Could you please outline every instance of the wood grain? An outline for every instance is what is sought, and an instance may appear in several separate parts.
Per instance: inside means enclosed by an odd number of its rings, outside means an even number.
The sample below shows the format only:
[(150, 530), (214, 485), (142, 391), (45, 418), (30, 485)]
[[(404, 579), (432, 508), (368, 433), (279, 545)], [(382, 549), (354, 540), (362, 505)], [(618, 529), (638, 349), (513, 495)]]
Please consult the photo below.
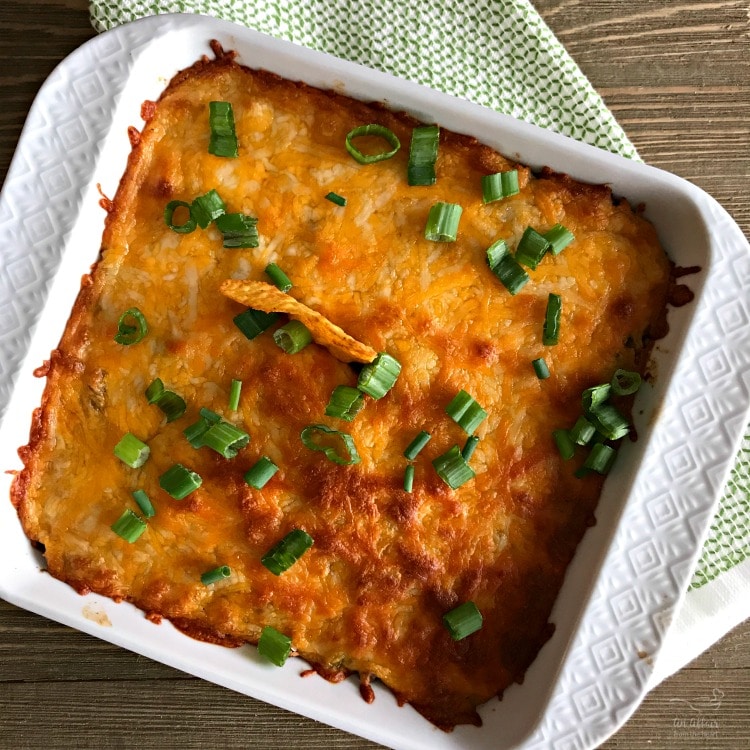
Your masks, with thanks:
[[(750, 226), (750, 3), (727, 0), (682, 2), (678, 0), (537, 0), (535, 5), (616, 114), (644, 160), (685, 177), (711, 193), (729, 210), (748, 236)], [(261, 748), (265, 750), (306, 748), (375, 749), (374, 744), (190, 677), (152, 661), (0, 602), (0, 748)], [(624, 727), (602, 747), (606, 750), (738, 750), (750, 747), (750, 625), (745, 623), (682, 671), (654, 690)], [(0, 85), (4, 99), (0, 112), (0, 180), (4, 177), (33, 96), (57, 63), (95, 33), (89, 26), (87, 0), (5, 0), (0, 6)], [(714, 695), (716, 709), (699, 712), (691, 708)]]

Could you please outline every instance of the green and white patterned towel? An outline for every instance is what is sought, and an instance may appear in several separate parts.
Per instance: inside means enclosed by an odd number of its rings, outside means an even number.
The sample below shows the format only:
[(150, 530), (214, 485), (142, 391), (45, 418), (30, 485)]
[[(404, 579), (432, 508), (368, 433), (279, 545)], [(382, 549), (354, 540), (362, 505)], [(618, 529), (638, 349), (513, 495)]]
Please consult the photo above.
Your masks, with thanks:
[[(99, 32), (148, 15), (179, 12), (199, 13), (233, 21), (273, 36), (426, 85), (631, 158), (639, 158), (634, 148), (606, 105), (528, 0), (465, 0), (456, 4), (435, 0), (194, 0), (174, 1), (90, 0), (92, 24)], [(655, 683), (680, 668), (750, 614), (750, 499), (750, 434), (748, 430), (686, 597), (656, 666)]]

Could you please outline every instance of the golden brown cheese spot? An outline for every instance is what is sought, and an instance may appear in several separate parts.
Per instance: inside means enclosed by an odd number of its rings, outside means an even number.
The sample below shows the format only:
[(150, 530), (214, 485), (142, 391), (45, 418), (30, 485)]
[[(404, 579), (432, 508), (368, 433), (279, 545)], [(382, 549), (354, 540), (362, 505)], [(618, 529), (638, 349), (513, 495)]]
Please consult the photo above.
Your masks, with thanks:
[[(469, 137), (442, 131), (437, 186), (410, 188), (404, 178), (413, 121), (404, 115), (239, 67), (228, 54), (202, 61), (176, 77), (157, 104), (146, 102), (125, 177), (108, 209), (102, 259), (86, 278), (61, 344), (38, 374), (49, 378), (11, 494), (27, 535), (44, 546), (50, 573), (77, 588), (135, 602), (154, 622), (165, 616), (190, 635), (226, 645), (255, 642), (266, 624), (283, 631), (318, 673), (334, 681), (359, 671), (366, 700), (377, 678), (440, 727), (479, 722), (476, 707), (518, 680), (552, 632), (548, 617), (574, 549), (593, 520), (602, 478), (572, 476), (580, 461), (562, 462), (550, 432), (575, 423), (583, 388), (609, 380), (616, 367), (643, 367), (652, 338), (662, 329), (671, 269), (651, 226), (602, 186), (586, 186), (545, 169), (539, 177)], [(368, 403), (352, 424), (324, 417), (325, 406), (336, 385), (356, 385), (357, 372), (314, 343), (296, 355), (285, 355), (268, 332), (249, 342), (231, 321), (243, 308), (217, 292), (224, 279), (262, 281), (267, 263), (278, 263), (293, 278), (295, 296), (377, 351), (387, 351), (402, 363), (402, 373), (388, 397)], [(519, 295), (510, 296), (487, 268), (485, 248), (501, 237), (513, 248), (529, 224), (543, 232), (559, 221), (574, 232), (576, 240), (558, 256), (545, 258)], [(171, 232), (162, 219), (167, 201), (189, 201), (215, 188), (231, 211), (257, 216), (261, 245), (255, 250), (225, 250), (215, 226), (184, 235)], [(454, 492), (437, 476), (430, 462), (467, 436), (444, 412), (459, 389), (466, 389), (488, 412), (472, 464), (478, 476)], [(194, 450), (181, 434), (205, 405), (252, 435), (249, 446), (230, 462), (207, 448)], [(390, 127), (405, 145), (393, 159), (371, 166), (358, 165), (342, 147), (347, 131), (369, 121)], [(322, 422), (350, 432), (362, 461), (339, 467), (300, 443), (304, 426)], [(241, 157), (225, 160), (208, 154), (207, 102), (219, 99), (233, 103)], [(311, 534), (315, 545), (288, 571), (276, 577), (259, 563), (264, 553), (294, 527)], [(448, 196), (465, 208), (456, 243), (429, 243), (422, 234), (431, 204)], [(109, 530), (139, 488), (145, 489), (158, 509), (141, 538), (131, 545)], [(470, 598), (485, 617), (482, 630), (454, 643), (441, 623), (444, 612)], [(156, 376), (188, 402), (186, 417), (167, 424), (158, 408), (147, 404), (143, 392)], [(159, 487), (159, 476), (177, 461), (199, 473), (204, 484), (184, 501), (173, 500)], [(503, 202), (482, 204), (481, 176), (518, 167), (521, 193)], [(136, 305), (148, 319), (149, 336), (126, 348), (112, 341), (120, 314)], [(113, 447), (127, 431), (148, 442), (152, 454), (143, 468), (132, 470), (113, 457)], [(561, 335), (556, 347), (541, 346), (542, 320), (550, 291), (563, 297)], [(422, 428), (433, 436), (417, 460), (414, 492), (403, 491), (404, 449)], [(281, 468), (263, 490), (250, 489), (241, 477), (264, 454)], [(232, 577), (205, 587), (199, 576), (217, 565), (230, 565)], [(226, 410), (231, 379), (244, 381), (239, 411)], [(551, 378), (539, 382), (530, 362), (543, 355), (551, 368)], [(324, 199), (329, 190), (347, 196), (343, 210)]]

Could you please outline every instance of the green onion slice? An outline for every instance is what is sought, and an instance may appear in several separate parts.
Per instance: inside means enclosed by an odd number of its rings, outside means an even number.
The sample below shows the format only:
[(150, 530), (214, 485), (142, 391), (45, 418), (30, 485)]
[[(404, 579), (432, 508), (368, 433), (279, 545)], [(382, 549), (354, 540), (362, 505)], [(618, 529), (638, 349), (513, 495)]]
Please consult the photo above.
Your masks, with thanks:
[(414, 476), (415, 472), (415, 468), (413, 464), (408, 464), (405, 470), (403, 488), (407, 493), (411, 493), (413, 489)]
[(505, 257), (510, 254), (507, 244), (504, 239), (498, 239), (486, 250), (487, 260), (490, 267), (492, 269)]
[(492, 202), (520, 193), (517, 169), (483, 176), (482, 181), (483, 202), (486, 204)]
[(150, 447), (143, 442), (131, 433), (126, 433), (114, 447), (114, 455), (131, 468), (139, 468), (145, 463), (150, 454)]
[(211, 426), (222, 421), (220, 416), (208, 409), (202, 408), (200, 411), (200, 416), (198, 421), (183, 430), (183, 434), (190, 443), (193, 448), (198, 449), (204, 446), (203, 437)]
[(242, 385), (242, 381), (234, 378), (231, 383), (228, 406), (230, 411), (238, 411)]
[(548, 367), (544, 358), (538, 358), (532, 361), (532, 365), (537, 376), (541, 380), (546, 379), (550, 377), (550, 372)]
[(468, 464), (462, 455), (461, 451), (457, 445), (448, 451), (434, 459), (432, 463), (436, 471), (442, 480), (452, 489), (456, 489), (476, 476), (475, 472)]
[(575, 453), (575, 444), (567, 430), (558, 429), (552, 432), (553, 437), (561, 457), (565, 460), (571, 459)]
[(456, 240), (458, 228), (463, 209), (460, 205), (442, 202), (438, 202), (433, 205), (429, 212), (424, 235), (427, 240), (438, 242), (452, 242)]
[(118, 321), (118, 331), (114, 338), (115, 342), (122, 345), (131, 345), (139, 342), (145, 337), (148, 332), (148, 327), (146, 319), (137, 307), (132, 307), (125, 311), (120, 317)]
[[(311, 450), (323, 452), (328, 460), (339, 465), (350, 465), (359, 463), (361, 459), (358, 453), (353, 439), (350, 434), (333, 429), (321, 424), (316, 424), (305, 427), (299, 435), (304, 446)], [(334, 447), (318, 444), (315, 439), (320, 436), (328, 436), (341, 441), (348, 454), (348, 458), (342, 458)]]
[(575, 239), (574, 235), (566, 228), (562, 225), (558, 223), (542, 235), (549, 244), (551, 253), (556, 256)]
[(347, 205), (347, 199), (344, 197), (334, 192), (330, 192), (325, 195), (325, 199), (339, 206), (343, 207)]
[(211, 448), (228, 460), (235, 457), (239, 451), (249, 443), (250, 437), (247, 433), (228, 422), (222, 421), (212, 425), (205, 431), (201, 437), (203, 445)]
[(251, 340), (270, 328), (278, 319), (278, 313), (268, 313), (251, 308), (249, 308), (233, 318), (233, 322), (237, 326), (247, 339)]
[(423, 430), (412, 440), (404, 451), (403, 455), (409, 460), (414, 460), (416, 457), (431, 439), (431, 434)]
[(574, 425), (570, 430), (570, 437), (574, 443), (583, 446), (588, 445), (594, 437), (596, 432), (596, 428), (584, 416), (580, 416)]
[(607, 474), (609, 471), (615, 459), (617, 453), (615, 449), (603, 443), (597, 443), (592, 448), (583, 465), (583, 468), (595, 471), (601, 474)]
[(435, 166), (438, 154), (439, 138), (439, 127), (435, 124), (415, 127), (412, 132), (409, 159), (407, 170), (407, 177), (409, 186), (427, 186), (436, 183), (436, 173)]
[(465, 461), (469, 461), (473, 455), (479, 442), (480, 442), (480, 438), (472, 435), (468, 437), (463, 449), (462, 448), (461, 454)]
[(642, 379), (639, 373), (634, 371), (629, 371), (622, 369), (617, 369), (614, 374), (611, 382), (612, 392), (618, 395), (623, 396), (630, 395), (638, 391), (642, 383)]
[(220, 215), (215, 221), (217, 228), (223, 233), (223, 247), (228, 249), (245, 248), (255, 248), (259, 246), (259, 234), (257, 228), (257, 218), (238, 213)]
[(535, 270), (550, 247), (550, 243), (544, 237), (531, 227), (527, 227), (518, 244), (515, 255), (516, 260), (520, 263)]
[(582, 396), (582, 405), (585, 413), (597, 408), (608, 400), (612, 390), (611, 385), (608, 383), (589, 388), (583, 391)]
[(156, 404), (167, 417), (167, 422), (171, 422), (183, 416), (187, 407), (186, 403), (182, 397), (170, 390), (165, 389), (163, 383), (160, 378), (156, 378), (148, 387), (145, 392), (149, 404)]
[(269, 550), (261, 559), (261, 563), (271, 572), (277, 576), (286, 571), (313, 545), (313, 539), (304, 530), (295, 529), (290, 532)]
[(154, 507), (145, 491), (141, 489), (132, 492), (135, 501), (146, 518), (150, 518), (155, 515), (155, 511)]
[(250, 486), (258, 490), (262, 489), (273, 476), (279, 471), (279, 467), (270, 459), (263, 455), (244, 475), (244, 481)]
[(361, 369), (358, 379), (357, 388), (377, 400), (385, 396), (394, 385), (401, 371), (401, 365), (395, 358), (384, 352), (380, 352), (373, 361)]
[[(356, 161), (361, 164), (370, 164), (391, 158), (397, 153), (400, 147), (400, 142), (396, 135), (391, 130), (384, 126), (377, 124), (367, 124), (355, 128), (348, 133), (345, 140), (345, 145), (347, 150)], [(374, 136), (384, 139), (390, 146), (389, 150), (374, 154), (363, 154), (353, 143), (353, 139), (367, 136)]]
[(612, 404), (602, 404), (587, 412), (586, 416), (596, 429), (605, 439), (612, 440), (616, 440), (627, 435), (630, 430), (629, 422)]
[[(178, 233), (191, 233), (196, 229), (197, 223), (192, 213), (191, 204), (180, 200), (173, 200), (166, 205), (164, 211), (164, 220), (169, 228)], [(174, 222), (174, 214), (180, 208), (185, 208), (188, 213), (186, 220), (181, 224)]]
[(543, 345), (554, 345), (558, 344), (561, 313), (561, 297), (553, 293), (549, 293), (543, 328)]
[(210, 223), (225, 214), (226, 206), (216, 190), (212, 189), (203, 195), (195, 198), (191, 207), (191, 215), (200, 227), (204, 229), (208, 227)]
[(487, 413), (466, 391), (462, 389), (458, 393), (445, 408), (446, 413), (464, 429), (470, 436), (487, 416)]
[(271, 626), (265, 626), (261, 632), (257, 647), (260, 655), (266, 658), (274, 664), (279, 667), (283, 666), (287, 660), (291, 652), (291, 639), (278, 631)]
[(201, 575), (201, 582), (207, 586), (218, 582), (223, 579), (231, 576), (231, 570), (229, 566), (223, 565), (211, 570), (207, 571)]
[(120, 517), (111, 527), (112, 531), (125, 540), (130, 543), (135, 542), (142, 534), (146, 529), (147, 523), (131, 510), (127, 508)]
[(202, 485), (202, 479), (198, 474), (188, 469), (177, 462), (159, 477), (159, 484), (169, 495), (178, 500), (182, 500)]
[(365, 399), (363, 393), (358, 389), (350, 386), (342, 385), (338, 385), (334, 390), (326, 407), (325, 412), (326, 416), (337, 418), (350, 422), (352, 421), (365, 405)]
[(274, 341), (282, 350), (288, 354), (295, 354), (299, 352), (312, 342), (312, 334), (303, 323), (297, 320), (291, 320), (276, 330), (273, 334)]
[(238, 142), (236, 134), (232, 103), (221, 101), (211, 101), (209, 105), (209, 121), (210, 133), (208, 153), (221, 157), (236, 158), (238, 154)]
[(501, 239), (493, 243), (486, 251), (488, 263), (493, 273), (513, 296), (530, 280), (528, 274), (511, 255), (505, 241)]
[(274, 263), (266, 265), (265, 272), (277, 288), (283, 292), (287, 292), (291, 289), (293, 285), (290, 279), (278, 265)]
[(454, 641), (461, 640), (482, 628), (483, 618), (480, 612), (473, 601), (467, 601), (442, 616), (443, 622)]

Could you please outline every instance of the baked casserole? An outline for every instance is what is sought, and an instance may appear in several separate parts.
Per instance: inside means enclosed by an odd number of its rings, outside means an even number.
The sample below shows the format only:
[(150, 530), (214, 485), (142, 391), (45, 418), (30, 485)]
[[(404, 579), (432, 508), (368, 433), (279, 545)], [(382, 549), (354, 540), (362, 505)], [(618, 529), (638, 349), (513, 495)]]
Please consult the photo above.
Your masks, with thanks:
[[(536, 174), (470, 137), (417, 123), (410, 116), (238, 65), (233, 55), (215, 47), (216, 59), (202, 59), (175, 77), (158, 101), (143, 103), (143, 130), (130, 129), (132, 152), (116, 195), (109, 201), (100, 258), (84, 281), (61, 341), (39, 372), (48, 380), (11, 493), (26, 535), (44, 551), (49, 573), (77, 589), (135, 603), (155, 623), (165, 617), (190, 636), (233, 647), (269, 638), (271, 656), (284, 645), (331, 681), (358, 673), (365, 699), (375, 678), (442, 729), (479, 721), (477, 707), (522, 677), (553, 629), (549, 616), (569, 562), (589, 525), (618, 441), (633, 436), (623, 424), (654, 340), (663, 334), (674, 274), (651, 224), (605, 186), (583, 184), (546, 170)], [(435, 181), (412, 185), (414, 130), (433, 135)], [(511, 175), (498, 197), (483, 192), (496, 175)]]

